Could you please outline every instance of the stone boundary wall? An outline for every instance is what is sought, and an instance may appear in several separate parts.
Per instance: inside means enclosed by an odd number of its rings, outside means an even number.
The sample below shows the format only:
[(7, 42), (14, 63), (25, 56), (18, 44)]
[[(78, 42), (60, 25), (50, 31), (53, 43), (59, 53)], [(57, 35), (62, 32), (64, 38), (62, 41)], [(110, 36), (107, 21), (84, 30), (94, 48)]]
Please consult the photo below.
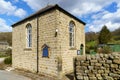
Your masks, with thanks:
[(74, 71), (75, 79), (78, 80), (120, 80), (120, 54), (118, 53), (119, 54), (113, 53), (115, 54), (111, 53), (113, 54), (104, 54), (88, 55), (84, 55), (78, 56), (74, 58)]

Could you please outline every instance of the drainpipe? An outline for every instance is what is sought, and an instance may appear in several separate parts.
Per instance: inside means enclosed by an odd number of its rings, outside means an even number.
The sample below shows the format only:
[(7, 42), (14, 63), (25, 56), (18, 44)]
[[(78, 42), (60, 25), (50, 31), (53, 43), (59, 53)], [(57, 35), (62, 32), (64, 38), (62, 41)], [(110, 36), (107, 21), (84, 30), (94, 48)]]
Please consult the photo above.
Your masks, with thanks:
[(37, 74), (39, 71), (39, 24), (38, 15), (37, 18)]

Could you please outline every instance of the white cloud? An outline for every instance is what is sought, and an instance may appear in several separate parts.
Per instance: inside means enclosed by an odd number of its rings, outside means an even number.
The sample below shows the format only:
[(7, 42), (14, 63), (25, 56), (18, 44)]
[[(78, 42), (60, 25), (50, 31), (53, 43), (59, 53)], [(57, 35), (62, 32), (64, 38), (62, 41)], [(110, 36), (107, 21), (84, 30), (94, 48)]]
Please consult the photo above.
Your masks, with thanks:
[[(119, 20), (120, 14), (119, 15), (120, 11), (120, 1), (118, 0), (111, 0), (107, 1), (103, 0), (76, 0), (72, 1), (68, 0), (21, 0), (27, 3), (26, 4), (32, 9), (35, 10), (35, 11), (40, 9), (44, 7), (48, 4), (58, 4), (66, 10), (80, 18), (81, 17), (91, 14), (93, 14), (89, 17), (93, 20), (87, 20), (89, 21), (87, 25), (86, 25), (90, 32), (91, 31), (95, 31), (95, 32), (99, 31), (102, 27), (103, 25), (107, 25), (110, 30), (113, 30), (119, 27), (120, 23), (120, 18)], [(27, 13), (26, 11), (13, 5), (10, 1), (0, 0), (0, 14), (4, 14), (17, 16), (21, 18), (25, 16)], [(118, 8), (116, 12), (112, 13), (105, 10), (104, 11), (104, 7), (105, 7), (112, 3), (112, 2), (116, 2), (117, 4), (117, 8)], [(12, 0), (15, 2), (21, 2), (18, 0)]]
[(59, 3), (61, 0), (22, 0), (27, 3), (27, 4), (31, 9), (35, 10), (35, 11), (40, 9), (46, 6), (47, 5), (51, 5)]
[[(105, 10), (91, 17), (94, 19), (90, 24), (89, 22), (89, 26), (87, 25), (90, 31), (96, 31), (94, 32), (99, 31), (100, 31), (102, 26), (105, 25), (109, 28), (107, 29), (111, 29), (109, 30), (113, 31), (118, 28), (120, 28), (120, 13), (119, 15), (120, 11), (120, 8), (118, 8), (116, 12), (112, 13)], [(92, 27), (91, 28), (91, 26), (92, 26)], [(93, 26), (94, 26), (94, 27), (93, 28)]]
[(64, 4), (64, 0), (63, 0), (59, 3), (62, 7), (63, 7), (68, 11), (78, 16), (79, 16), (91, 13), (99, 11), (105, 6), (111, 3), (112, 3), (113, 0), (106, 1), (104, 0), (88, 0), (90, 1), (86, 0), (75, 0), (73, 1), (65, 0), (67, 2), (65, 3)]
[(0, 18), (0, 32), (8, 32), (12, 31), (12, 28), (6, 24), (6, 21), (4, 19)]
[[(48, 3), (51, 4), (58, 4), (66, 10), (75, 15), (78, 17), (82, 17), (90, 14), (93, 14), (91, 15), (92, 21), (87, 20), (90, 22), (86, 25), (90, 32), (91, 31), (96, 31), (94, 32), (101, 31), (99, 30), (103, 27), (101, 26), (107, 25), (110, 30), (113, 30), (119, 27), (120, 23), (120, 18), (119, 20), (120, 14), (119, 15), (120, 11), (120, 1), (118, 0), (111, 0), (107, 1), (103, 0), (77, 0), (72, 1), (68, 0), (22, 0), (25, 2), (32, 8), (30, 9), (36, 10), (41, 9), (41, 8), (46, 6)], [(116, 2), (118, 5), (117, 4), (118, 9), (117, 12), (113, 13), (107, 12), (109, 11), (104, 10), (104, 6), (105, 7), (111, 4), (112, 2)], [(96, 13), (94, 16), (93, 13)], [(97, 13), (98, 12), (100, 13)]]
[[(0, 14), (2, 14), (13, 15), (14, 17), (14, 15), (18, 17), (20, 17), (24, 16), (23, 17), (26, 15), (26, 11), (20, 8), (17, 8), (17, 6), (12, 5), (12, 3), (8, 1), (2, 0), (0, 0)], [(20, 13), (18, 15), (15, 13)], [(22, 15), (22, 16), (21, 16), (21, 15)]]
[(32, 9), (37, 10), (40, 8), (42, 8), (42, 3), (43, 5), (45, 1), (43, 2), (40, 0), (22, 0), (28, 4), (26, 5), (29, 5)]
[(18, 16), (22, 18), (23, 17), (26, 15), (26, 11), (24, 11), (24, 10), (19, 8), (19, 9), (16, 10), (14, 14), (16, 15), (14, 16)]
[(113, 24), (110, 20), (109, 22), (105, 24), (108, 28), (112, 31), (120, 27), (120, 23), (115, 23)]
[(12, 14), (16, 8), (15, 6), (11, 6), (13, 5), (9, 2), (3, 1), (5, 0), (0, 0), (0, 13), (2, 14), (6, 14), (4, 13), (8, 14)]

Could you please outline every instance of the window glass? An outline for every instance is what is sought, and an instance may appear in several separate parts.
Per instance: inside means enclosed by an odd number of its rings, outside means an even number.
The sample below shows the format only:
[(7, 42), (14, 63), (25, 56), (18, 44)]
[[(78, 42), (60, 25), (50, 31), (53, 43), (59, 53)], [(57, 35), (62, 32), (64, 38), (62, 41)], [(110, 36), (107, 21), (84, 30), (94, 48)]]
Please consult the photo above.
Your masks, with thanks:
[(27, 26), (27, 39), (26, 37), (27, 41), (27, 47), (32, 47), (32, 27), (29, 23)]
[(43, 57), (48, 57), (48, 47), (47, 46), (43, 48)]
[(72, 48), (74, 45), (74, 23), (72, 22), (70, 22), (69, 27), (69, 44)]

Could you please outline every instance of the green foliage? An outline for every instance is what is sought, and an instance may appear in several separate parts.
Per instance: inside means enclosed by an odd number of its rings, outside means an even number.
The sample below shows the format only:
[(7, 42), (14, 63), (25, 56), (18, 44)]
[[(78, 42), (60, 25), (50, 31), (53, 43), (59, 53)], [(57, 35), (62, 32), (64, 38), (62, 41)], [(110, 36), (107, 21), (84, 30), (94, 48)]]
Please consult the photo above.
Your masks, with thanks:
[(93, 50), (96, 52), (101, 53), (108, 53), (112, 51), (110, 48), (111, 47), (104, 47), (100, 49), (99, 49), (97, 45), (100, 44), (120, 44), (120, 28), (119, 28), (112, 32), (109, 31), (106, 26), (104, 26), (101, 31), (97, 33), (91, 32), (87, 32), (86, 35), (86, 48), (85, 46), (86, 50), (86, 53), (89, 54), (90, 54), (90, 51)]
[(10, 56), (6, 58), (5, 57), (4, 63), (7, 64), (12, 64), (12, 57)]
[(97, 42), (95, 41), (91, 41), (86, 43), (86, 47), (85, 50), (86, 48), (86, 53), (89, 54), (90, 54), (90, 50), (92, 50), (96, 51), (95, 48), (96, 50)]
[(112, 49), (108, 46), (106, 45), (101, 48), (98, 48), (97, 53), (103, 53), (108, 54), (112, 52)]
[(99, 42), (99, 44), (106, 44), (110, 41), (112, 37), (111, 33), (107, 27), (105, 26), (103, 26), (102, 30), (101, 30), (98, 38)]
[(12, 55), (12, 49), (7, 49), (6, 52), (7, 55), (10, 56)]
[(85, 48), (87, 54), (90, 54), (90, 49), (87, 45)]
[(0, 52), (0, 57), (6, 57), (8, 55), (4, 53), (5, 52)]
[(12, 50), (10, 49), (5, 50), (7, 51), (1, 52), (0, 53), (0, 57), (5, 57), (13, 55), (12, 54)]
[(112, 52), (111, 48), (108, 46), (104, 46), (103, 49), (103, 53), (107, 54)]

